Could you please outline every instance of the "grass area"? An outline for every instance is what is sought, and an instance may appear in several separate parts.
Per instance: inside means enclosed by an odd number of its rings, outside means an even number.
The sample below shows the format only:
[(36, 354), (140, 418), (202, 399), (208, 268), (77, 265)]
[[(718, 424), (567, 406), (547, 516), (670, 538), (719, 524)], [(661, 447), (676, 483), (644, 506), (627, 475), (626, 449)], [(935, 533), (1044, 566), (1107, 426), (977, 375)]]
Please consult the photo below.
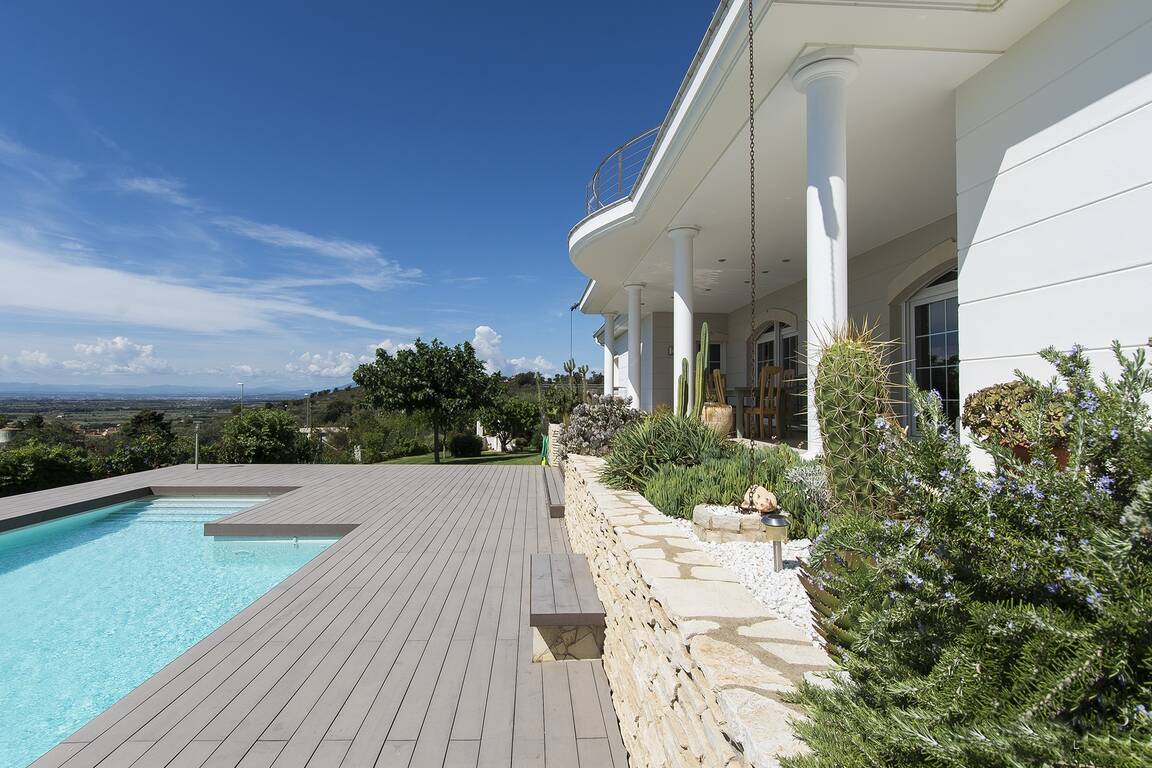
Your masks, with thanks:
[[(517, 465), (538, 465), (541, 457), (535, 452), (514, 452), (504, 453), (492, 452), (483, 454), (479, 457), (463, 458), (453, 458), (446, 453), (441, 456), (441, 463), (447, 465), (465, 465), (488, 464)], [(388, 461), (381, 463), (394, 464), (422, 465), (434, 463), (434, 455), (431, 453), (422, 455), (405, 457)]]

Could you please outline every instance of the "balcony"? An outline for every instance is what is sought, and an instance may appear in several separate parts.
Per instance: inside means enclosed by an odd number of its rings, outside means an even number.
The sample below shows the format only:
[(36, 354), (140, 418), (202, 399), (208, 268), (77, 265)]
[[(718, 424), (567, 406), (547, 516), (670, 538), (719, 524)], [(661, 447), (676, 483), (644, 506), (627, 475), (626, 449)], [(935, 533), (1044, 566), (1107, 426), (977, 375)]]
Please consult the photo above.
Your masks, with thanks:
[(632, 138), (605, 157), (599, 165), (587, 185), (586, 194), (586, 215), (590, 215), (603, 208), (630, 196), (642, 174), (660, 131), (660, 126), (656, 126)]

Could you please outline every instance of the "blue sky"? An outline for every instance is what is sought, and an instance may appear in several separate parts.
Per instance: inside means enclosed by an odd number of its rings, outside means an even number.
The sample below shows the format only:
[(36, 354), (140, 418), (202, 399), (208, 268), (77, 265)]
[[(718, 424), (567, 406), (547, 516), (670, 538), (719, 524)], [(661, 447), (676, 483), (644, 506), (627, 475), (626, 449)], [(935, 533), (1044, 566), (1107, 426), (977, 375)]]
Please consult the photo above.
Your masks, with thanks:
[[(395, 347), (420, 337), (475, 341), (486, 360), (506, 371), (559, 366), (569, 353), (569, 310), (585, 283), (567, 259), (566, 233), (582, 214), (584, 184), (604, 153), (662, 119), (716, 6), (709, 0), (691, 2), (477, 3), (153, 2), (59, 3), (28, 0), (0, 8), (0, 381), (119, 384), (331, 386), (350, 380), (350, 370), (377, 345)], [(576, 315), (576, 359), (599, 368), (594, 319)]]

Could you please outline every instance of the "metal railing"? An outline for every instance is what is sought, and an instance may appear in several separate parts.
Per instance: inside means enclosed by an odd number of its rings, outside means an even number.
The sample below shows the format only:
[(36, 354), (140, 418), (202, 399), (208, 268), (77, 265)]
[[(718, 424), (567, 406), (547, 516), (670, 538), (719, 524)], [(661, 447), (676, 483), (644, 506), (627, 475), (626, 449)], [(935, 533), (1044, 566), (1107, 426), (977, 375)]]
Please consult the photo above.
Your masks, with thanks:
[(645, 167), (660, 131), (660, 126), (656, 126), (627, 141), (603, 159), (588, 183), (586, 193), (586, 216), (596, 211), (631, 195)]

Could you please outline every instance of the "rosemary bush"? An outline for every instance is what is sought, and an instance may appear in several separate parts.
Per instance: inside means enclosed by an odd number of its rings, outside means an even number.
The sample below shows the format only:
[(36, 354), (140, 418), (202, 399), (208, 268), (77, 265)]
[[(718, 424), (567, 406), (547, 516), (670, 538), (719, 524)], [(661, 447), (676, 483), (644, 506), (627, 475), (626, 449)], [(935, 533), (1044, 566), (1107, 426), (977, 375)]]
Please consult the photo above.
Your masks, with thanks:
[[(1117, 348), (1121, 377), (1096, 381), (1081, 350), (1043, 352), (1060, 376), (1047, 384), (1021, 377), (1033, 389), (1035, 412), (1043, 413), (1052, 400), (1069, 396), (1076, 405), (1066, 417), (1068, 464), (1060, 466), (1051, 451), (1034, 450), (1028, 463), (1017, 462), (1010, 451), (990, 442), (1000, 470), (994, 476), (974, 471), (965, 448), (948, 427), (938, 397), (909, 388), (920, 419), (919, 440), (884, 440), (887, 458), (875, 483), (886, 498), (874, 509), (834, 516), (815, 546), (810, 572), (825, 596), (822, 630), (844, 670), (826, 686), (804, 685), (798, 697), (811, 717), (795, 727), (813, 752), (784, 762), (797, 767), (927, 766), (1143, 766), (1152, 764), (1152, 513), (1150, 419), (1145, 400), (1152, 391), (1152, 378), (1141, 351), (1128, 358)], [(1028, 440), (1035, 448), (1050, 438), (1039, 421)]]

